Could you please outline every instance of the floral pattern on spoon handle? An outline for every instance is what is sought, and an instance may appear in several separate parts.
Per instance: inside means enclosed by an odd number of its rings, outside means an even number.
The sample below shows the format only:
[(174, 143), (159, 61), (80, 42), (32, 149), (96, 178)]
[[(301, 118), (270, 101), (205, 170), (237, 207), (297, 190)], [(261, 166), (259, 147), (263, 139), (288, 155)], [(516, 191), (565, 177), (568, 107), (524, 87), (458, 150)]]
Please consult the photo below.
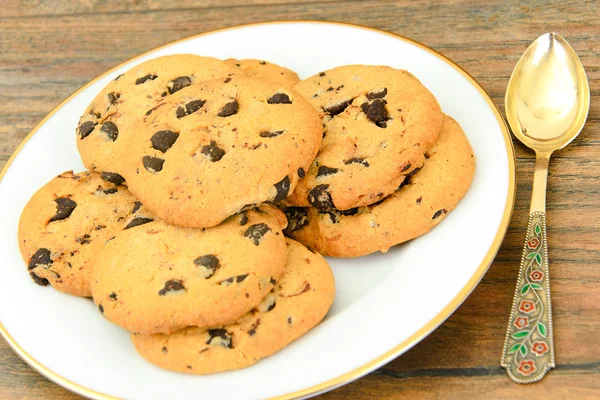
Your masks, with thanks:
[(546, 229), (546, 218), (544, 212), (532, 212), (529, 217), (528, 229), (521, 262), (518, 279), (506, 335), (501, 363), (512, 380), (518, 383), (531, 383), (541, 380), (550, 369), (555, 367), (551, 303), (550, 298), (549, 273), (547, 250)]

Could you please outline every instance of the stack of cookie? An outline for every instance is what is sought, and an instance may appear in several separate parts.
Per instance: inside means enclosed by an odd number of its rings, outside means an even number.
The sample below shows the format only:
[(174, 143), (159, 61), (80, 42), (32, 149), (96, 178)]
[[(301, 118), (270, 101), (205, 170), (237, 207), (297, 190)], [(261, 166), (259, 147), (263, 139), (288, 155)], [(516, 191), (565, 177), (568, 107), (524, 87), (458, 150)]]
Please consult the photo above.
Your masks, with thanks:
[(19, 225), (19, 245), (33, 282), (74, 295), (93, 298), (99, 310), (110, 321), (128, 330), (138, 352), (152, 363), (171, 370), (202, 374), (246, 367), (275, 352), (310, 330), (322, 320), (333, 302), (335, 287), (332, 272), (322, 255), (353, 257), (380, 251), (423, 234), (439, 223), (464, 195), (473, 177), (474, 155), (460, 126), (442, 113), (433, 95), (411, 73), (386, 67), (345, 65), (300, 81), (293, 71), (261, 60), (220, 60), (192, 55), (172, 55), (144, 62), (111, 81), (87, 108), (77, 127), (77, 146), (88, 172), (61, 174), (38, 191), (24, 209)]

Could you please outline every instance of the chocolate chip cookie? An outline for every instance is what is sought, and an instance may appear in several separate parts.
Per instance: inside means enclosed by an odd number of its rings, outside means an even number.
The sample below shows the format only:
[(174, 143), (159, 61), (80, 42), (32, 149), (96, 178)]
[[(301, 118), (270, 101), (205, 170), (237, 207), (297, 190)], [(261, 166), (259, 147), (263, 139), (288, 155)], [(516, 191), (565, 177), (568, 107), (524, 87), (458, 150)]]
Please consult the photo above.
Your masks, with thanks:
[(61, 174), (46, 184), (34, 194), (25, 207), (20, 218), (18, 233), (19, 247), (29, 273), (34, 282), (43, 286), (51, 285), (57, 290), (77, 296), (90, 297), (91, 264), (104, 243), (125, 227), (129, 221), (133, 219), (140, 207), (135, 198), (112, 175), (87, 172), (74, 174), (70, 171)]
[(288, 199), (289, 203), (296, 206), (312, 206), (324, 212), (335, 209), (346, 210), (374, 203), (394, 192), (406, 176), (422, 165), (424, 153), (436, 139), (441, 126), (442, 116), (440, 107), (433, 95), (412, 75), (406, 71), (380, 66), (349, 65), (322, 72), (300, 82), (294, 87), (318, 110), (323, 122), (323, 139), (319, 153), (292, 195)]
[(340, 257), (356, 257), (379, 251), (385, 252), (392, 246), (417, 237), (427, 232), (440, 223), (465, 195), (473, 179), (475, 168), (475, 159), (469, 142), (458, 123), (448, 116), (444, 116), (442, 128), (437, 140), (426, 153), (427, 158), (422, 168), (414, 173), (391, 195), (376, 204), (344, 211), (332, 210), (323, 212), (313, 207), (289, 207), (284, 210), (289, 222), (284, 233), (325, 255)]
[(274, 286), (285, 268), (286, 258), (285, 240), (281, 231), (286, 223), (285, 217), (276, 207), (266, 205), (254, 210), (248, 210), (232, 217), (219, 226), (208, 229), (179, 228), (158, 219), (123, 231), (105, 245), (97, 257), (93, 267), (92, 282), (92, 292), (95, 303), (107, 319), (132, 332), (148, 334), (155, 333), (170, 333), (187, 326), (211, 326), (229, 323), (255, 307)]
[(77, 146), (84, 164), (88, 169), (116, 173), (120, 173), (120, 165), (128, 138), (136, 132), (136, 121), (140, 116), (134, 112), (149, 112), (164, 102), (172, 94), (194, 83), (217, 78), (226, 77), (240, 72), (217, 59), (187, 54), (177, 54), (157, 58), (141, 63), (113, 80), (100, 92), (87, 108), (84, 114), (80, 119), (77, 130)]
[(300, 81), (299, 77), (294, 71), (272, 63), (263, 60), (249, 59), (235, 59), (231, 58), (224, 61), (224, 62), (229, 65), (237, 68), (249, 77), (265, 79), (278, 83), (286, 87), (291, 88)]
[(333, 301), (335, 294), (335, 287), (333, 275), (326, 261), (321, 255), (313, 253), (298, 243), (287, 239), (287, 265), (283, 274), (272, 290), (259, 305), (234, 323), (209, 328), (211, 329), (188, 328), (170, 335), (159, 334), (153, 335), (132, 335), (132, 340), (138, 352), (146, 359), (157, 366), (171, 370), (193, 374), (205, 374), (247, 367), (278, 351), (310, 330), (324, 318)]
[(321, 141), (321, 124), (319, 116), (312, 106), (297, 93), (272, 82), (244, 77), (235, 77), (205, 82), (185, 88), (170, 96), (157, 108), (143, 118), (129, 144), (123, 170), (130, 189), (147, 207), (169, 223), (186, 227), (212, 227), (244, 208), (265, 202), (280, 202), (291, 192), (314, 158)]

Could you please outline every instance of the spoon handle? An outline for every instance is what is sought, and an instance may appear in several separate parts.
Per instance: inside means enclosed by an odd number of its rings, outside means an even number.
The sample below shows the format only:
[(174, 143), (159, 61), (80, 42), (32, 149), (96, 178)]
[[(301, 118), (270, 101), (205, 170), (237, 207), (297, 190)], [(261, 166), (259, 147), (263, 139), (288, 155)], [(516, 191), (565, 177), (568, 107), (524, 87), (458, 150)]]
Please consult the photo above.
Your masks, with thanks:
[(550, 369), (555, 367), (549, 276), (545, 211), (532, 211), (529, 217), (526, 239), (521, 260), (520, 268), (504, 345), (501, 365), (506, 368), (508, 374), (512, 380), (518, 383), (529, 383), (540, 381)]

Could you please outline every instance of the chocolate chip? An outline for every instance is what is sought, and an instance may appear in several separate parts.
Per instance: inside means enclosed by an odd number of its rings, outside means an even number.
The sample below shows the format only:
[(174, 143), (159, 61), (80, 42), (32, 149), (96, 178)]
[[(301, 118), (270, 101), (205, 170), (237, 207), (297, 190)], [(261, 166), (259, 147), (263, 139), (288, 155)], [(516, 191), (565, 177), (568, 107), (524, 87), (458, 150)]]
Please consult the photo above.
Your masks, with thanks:
[(167, 88), (169, 92), (170, 95), (192, 84), (191, 78), (187, 76), (182, 76), (177, 78), (176, 78), (168, 83)]
[(107, 195), (109, 195), (114, 194), (118, 192), (118, 189), (116, 188), (111, 188), (107, 189), (103, 189), (102, 192), (103, 193)]
[(218, 113), (219, 118), (220, 117), (229, 117), (229, 116), (237, 114), (239, 106), (237, 100), (233, 99), (233, 100), (229, 102), (222, 107)]
[[(179, 106), (176, 110), (176, 116), (178, 119), (181, 118), (185, 117), (187, 115), (185, 109), (183, 107)], [(145, 115), (149, 115), (149, 113), (148, 113)]]
[(365, 103), (361, 106), (362, 110), (366, 115), (368, 119), (375, 123), (378, 127), (383, 128), (387, 127), (387, 122), (390, 118), (388, 113), (385, 107), (385, 101), (381, 99), (376, 99), (369, 103)]
[(266, 65), (266, 62), (264, 61), (260, 61), (259, 64), (262, 65)]
[(440, 217), (442, 214), (446, 214), (447, 212), (447, 210), (445, 209), (441, 209), (439, 210), (433, 215), (432, 219), (436, 219)]
[(236, 280), (237, 283), (239, 283), (243, 281), (247, 278), (249, 274), (244, 274), (242, 275), (238, 275), (235, 280)]
[(259, 133), (260, 137), (266, 138), (270, 138), (278, 136), (284, 133), (284, 130), (279, 130), (281, 131), (263, 131)]
[(141, 202), (137, 201), (134, 204), (134, 206), (131, 212), (132, 214), (135, 213), (141, 208), (142, 204)]
[(152, 74), (148, 74), (140, 78), (137, 78), (135, 84), (138, 85), (143, 83), (149, 80), (153, 80), (157, 78), (157, 75)]
[(215, 346), (219, 346), (227, 348), (232, 348), (232, 338), (231, 334), (224, 329), (208, 329), (209, 338), (206, 344)]
[(169, 130), (162, 130), (156, 132), (151, 138), (152, 147), (157, 150), (161, 151), (163, 153), (170, 149), (177, 140), (179, 136), (178, 132), (174, 132)]
[(321, 166), (318, 168), (317, 177), (325, 176), (337, 173), (340, 170), (336, 168), (332, 168), (325, 166)]
[(104, 180), (113, 184), (116, 186), (119, 186), (125, 183), (125, 179), (120, 175), (116, 173), (108, 172), (101, 172), (100, 177)]
[(292, 104), (292, 103), (288, 95), (284, 93), (276, 93), (267, 100), (268, 104)]
[(341, 113), (351, 104), (354, 99), (348, 99), (339, 103), (328, 106), (324, 108), (324, 111), (328, 114), (332, 116), (333, 116), (337, 115)]
[(33, 281), (37, 284), (41, 286), (47, 286), (49, 285), (49, 281), (45, 278), (42, 278), (36, 275), (35, 273), (31, 272), (29, 274)]
[(206, 101), (201, 99), (199, 100), (194, 100), (190, 102), (188, 102), (185, 106), (185, 110), (187, 115), (191, 114), (199, 110), (206, 102)]
[(325, 90), (328, 91), (332, 91), (335, 89), (333, 87), (329, 87)]
[(75, 239), (76, 242), (82, 245), (88, 244), (91, 243), (91, 235), (89, 234), (85, 234), (81, 237), (79, 237)]
[(75, 208), (76, 208), (77, 204), (76, 202), (68, 198), (64, 197), (59, 198), (55, 199), (57, 205), (57, 209), (56, 214), (48, 221), (51, 222), (63, 220), (69, 217)]
[(290, 184), (290, 180), (288, 176), (287, 176), (279, 182), (274, 185), (274, 186), (276, 190), (276, 195), (273, 200), (274, 204), (275, 203), (279, 202), (286, 198), (289, 192), (291, 183)]
[(124, 77), (124, 74), (121, 74), (117, 76), (114, 80), (115, 81), (119, 80), (123, 75)]
[(419, 205), (420, 205), (422, 200), (422, 196), (416, 199), (416, 204)]
[(120, 97), (120, 93), (112, 92), (107, 95), (110, 104), (113, 105), (117, 102)]
[(302, 168), (298, 168), (297, 172), (299, 177), (300, 178), (304, 178), (305, 174), (305, 170)]
[(385, 97), (387, 94), (387, 88), (384, 88), (384, 89), (376, 91), (372, 91), (366, 94), (367, 99), (372, 100)]
[(104, 309), (101, 303), (100, 305), (99, 303), (98, 308), (101, 313), (104, 313)]
[(286, 216), (288, 221), (288, 226), (284, 229), (284, 233), (289, 234), (297, 231), (309, 224), (308, 215), (308, 207), (288, 207), (283, 210)]
[(225, 78), (223, 82), (225, 83), (229, 83), (232, 79), (229, 77), (227, 78)]
[(146, 170), (152, 173), (159, 172), (163, 169), (163, 165), (165, 160), (156, 157), (148, 156), (144, 156), (142, 162), (143, 160), (143, 165)]
[(275, 285), (277, 282), (275, 278), (271, 277), (270, 279), (270, 283), (273, 285)]
[(111, 292), (113, 293), (110, 293), (108, 297), (109, 297), (110, 300), (115, 301), (119, 298), (118, 297), (116, 293), (115, 292)]
[(128, 229), (145, 224), (153, 221), (153, 219), (152, 218), (144, 217), (136, 217), (130, 221), (124, 228), (124, 230)]
[(170, 280), (166, 282), (164, 286), (158, 293), (161, 296), (163, 296), (170, 292), (185, 291), (185, 288), (180, 280)]
[(335, 208), (330, 194), (327, 190), (330, 186), (327, 184), (322, 184), (314, 187), (310, 192), (308, 196), (308, 200), (310, 204), (318, 210), (324, 212), (329, 211)]
[(289, 316), (287, 320), (288, 324), (292, 324), (293, 320), (291, 316)]
[(166, 346), (163, 346), (161, 350), (161, 352), (166, 354), (167, 352), (168, 354), (168, 350)]
[(411, 168), (411, 163), (407, 163), (403, 165), (400, 172), (404, 172)]
[(344, 161), (345, 164), (347, 165), (355, 163), (358, 163), (364, 165), (365, 167), (369, 167), (370, 166), (368, 162), (363, 158), (356, 157)]
[(241, 215), (240, 221), (240, 225), (244, 226), (245, 225), (247, 224), (249, 219), (248, 218), (245, 212), (242, 212)]
[(322, 77), (326, 75), (325, 72), (320, 72), (319, 75), (319, 77)]
[(210, 161), (215, 162), (219, 161), (225, 155), (225, 151), (222, 148), (218, 147), (215, 141), (211, 141), (209, 145), (206, 145), (201, 148), (201, 153), (205, 155)]
[(248, 238), (253, 241), (256, 246), (258, 246), (263, 236), (267, 234), (271, 230), (269, 226), (264, 223), (255, 224), (250, 226), (244, 233), (244, 237)]
[(345, 216), (352, 216), (358, 213), (358, 207), (354, 207), (347, 210), (337, 210), (339, 213)]
[(101, 128), (100, 131), (104, 133), (108, 138), (114, 142), (117, 139), (118, 135), (118, 130), (117, 126), (113, 122), (109, 121), (103, 123)]
[(86, 138), (93, 130), (97, 123), (96, 123), (92, 121), (84, 121), (79, 127), (79, 134), (81, 138), (82, 139)]
[(106, 225), (98, 224), (100, 225), (98, 225), (93, 229), (97, 230), (101, 230), (106, 228)]
[(205, 269), (204, 274), (204, 278), (207, 279), (211, 277), (219, 267), (219, 261), (217, 257), (213, 255), (204, 255), (199, 257), (194, 260), (194, 264), (199, 267), (203, 267)]
[(338, 223), (340, 218), (340, 216), (350, 216), (354, 215), (359, 212), (357, 207), (347, 210), (333, 210), (328, 212), (328, 214), (332, 223)]
[(30, 259), (28, 266), (28, 270), (31, 270), (35, 268), (40, 265), (44, 265), (48, 266), (53, 264), (53, 261), (51, 259), (51, 254), (50, 250), (43, 248), (39, 248), (36, 252)]
[(249, 336), (254, 336), (256, 332), (257, 327), (260, 325), (260, 318), (258, 318), (251, 326), (249, 330), (248, 331)]

